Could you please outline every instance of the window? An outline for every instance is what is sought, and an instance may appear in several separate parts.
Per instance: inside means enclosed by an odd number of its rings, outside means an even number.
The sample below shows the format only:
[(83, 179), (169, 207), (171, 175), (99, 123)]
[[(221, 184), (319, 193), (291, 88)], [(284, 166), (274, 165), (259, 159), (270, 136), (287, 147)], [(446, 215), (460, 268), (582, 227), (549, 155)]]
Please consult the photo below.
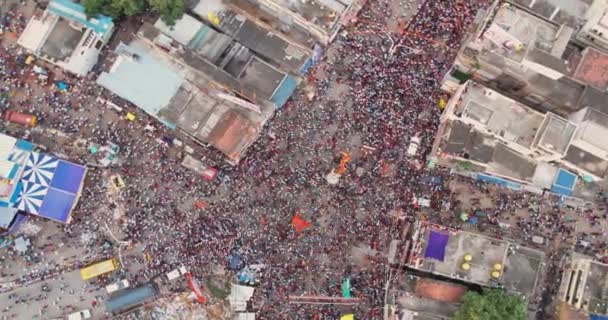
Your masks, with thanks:
[(103, 42), (100, 40), (98, 40), (95, 44), (95, 48), (98, 50), (100, 50), (101, 46), (102, 48)]

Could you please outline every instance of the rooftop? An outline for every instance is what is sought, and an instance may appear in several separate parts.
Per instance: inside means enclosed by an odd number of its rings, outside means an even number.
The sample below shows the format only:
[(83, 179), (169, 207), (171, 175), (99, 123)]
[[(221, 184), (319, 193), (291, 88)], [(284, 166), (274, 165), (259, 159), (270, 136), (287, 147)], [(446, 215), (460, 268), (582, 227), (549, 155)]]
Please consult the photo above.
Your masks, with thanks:
[(71, 22), (62, 18), (59, 18), (50, 31), (40, 50), (44, 56), (57, 60), (65, 60), (70, 57), (78, 45), (84, 33), (84, 30), (75, 28), (71, 25)]
[(575, 145), (571, 145), (568, 150), (564, 158), (564, 160), (577, 166), (598, 177), (603, 178), (608, 177), (608, 161), (598, 157), (589, 152), (585, 151), (584, 149), (580, 148)]
[(561, 57), (571, 36), (567, 31), (545, 21), (532, 15), (527, 12), (516, 7), (505, 3), (499, 6), (495, 13), (494, 18), (486, 28), (478, 40), (483, 48), (494, 51), (513, 60), (520, 62), (534, 49), (539, 49), (556, 57)]
[[(150, 43), (160, 47), (167, 51), (172, 60), (177, 60), (187, 67), (187, 80), (200, 87), (198, 79), (203, 79), (203, 83), (212, 80), (231, 91), (249, 100), (259, 104), (274, 103), (277, 108), (282, 107), (299, 83), (299, 79), (279, 69), (255, 55), (251, 50), (226, 36), (208, 27), (202, 26), (187, 47), (177, 45), (167, 36), (149, 24), (145, 23), (138, 32), (138, 36)], [(207, 39), (213, 43), (206, 43)]]
[[(410, 261), (410, 266), (423, 271), (486, 286), (504, 286), (508, 291), (520, 293), (529, 298), (535, 293), (536, 283), (544, 256), (542, 252), (513, 244), (502, 240), (486, 237), (481, 235), (420, 222), (418, 239), (413, 239), (416, 249)], [(466, 271), (461, 267), (466, 254), (471, 254), (470, 269)], [(497, 263), (503, 268), (498, 278), (492, 277), (491, 273)]]
[(486, 88), (473, 82), (469, 82), (469, 84), (460, 98), (460, 104), (456, 107), (455, 114), (460, 115), (464, 119), (468, 119), (482, 125), (488, 131), (504, 140), (514, 142), (524, 147), (530, 147), (538, 130), (544, 117), (542, 114), (532, 109), (506, 97), (491, 89)]
[(85, 26), (86, 27), (93, 30), (98, 36), (106, 41), (108, 41), (114, 29), (112, 18), (106, 16), (100, 15), (97, 16), (92, 19), (87, 19), (86, 15), (84, 12), (84, 8), (81, 4), (68, 0), (54, 0), (49, 3), (47, 9), (48, 11), (67, 20), (73, 21)]
[(248, 48), (295, 73), (301, 73), (312, 56), (312, 50), (290, 43), (285, 37), (266, 26), (256, 22), (249, 18), (238, 13), (233, 6), (225, 5), (218, 7), (209, 6), (207, 2), (201, 1), (194, 9), (195, 13), (212, 24), (219, 21), (216, 26), (220, 30)]
[(583, 299), (589, 301), (588, 309), (590, 313), (603, 315), (608, 314), (608, 265), (593, 261), (592, 260), (590, 267), (586, 283), (585, 284), (585, 290), (583, 294)]
[(573, 75), (575, 78), (586, 83), (594, 86), (602, 90), (608, 89), (608, 55), (600, 52), (590, 47), (589, 47), (584, 50), (580, 61)]
[(110, 69), (101, 73), (97, 80), (97, 83), (121, 97), (131, 102), (152, 116), (158, 117), (159, 112), (166, 107), (184, 82), (184, 77), (168, 65), (150, 48), (140, 40), (136, 40), (128, 45), (120, 43), (115, 50), (116, 55)]
[(518, 4), (536, 14), (558, 25), (564, 24), (574, 28), (578, 27), (582, 23), (584, 22), (584, 18), (591, 4), (592, 0), (509, 0), (512, 2)]
[(608, 139), (599, 138), (608, 136), (608, 115), (593, 108), (586, 108), (584, 116), (581, 122), (579, 122), (579, 128), (574, 138), (577, 140), (573, 143), (582, 143), (593, 146), (605, 154), (608, 154)]
[(539, 130), (534, 145), (536, 147), (540, 147), (548, 151), (564, 154), (577, 128), (576, 124), (569, 121), (552, 113), (547, 113)]

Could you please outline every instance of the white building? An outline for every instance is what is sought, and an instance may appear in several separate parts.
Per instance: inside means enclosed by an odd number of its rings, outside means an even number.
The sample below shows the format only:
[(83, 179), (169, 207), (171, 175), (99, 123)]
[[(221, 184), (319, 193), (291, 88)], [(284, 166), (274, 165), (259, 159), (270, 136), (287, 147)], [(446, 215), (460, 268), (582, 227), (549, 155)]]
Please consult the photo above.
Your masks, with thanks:
[(100, 51), (110, 38), (115, 28), (111, 18), (104, 16), (88, 19), (85, 14), (82, 5), (66, 0), (52, 0), (46, 10), (40, 14), (33, 16), (18, 40), (18, 44), (36, 56), (48, 61), (77, 76), (83, 76), (90, 72), (97, 62)]

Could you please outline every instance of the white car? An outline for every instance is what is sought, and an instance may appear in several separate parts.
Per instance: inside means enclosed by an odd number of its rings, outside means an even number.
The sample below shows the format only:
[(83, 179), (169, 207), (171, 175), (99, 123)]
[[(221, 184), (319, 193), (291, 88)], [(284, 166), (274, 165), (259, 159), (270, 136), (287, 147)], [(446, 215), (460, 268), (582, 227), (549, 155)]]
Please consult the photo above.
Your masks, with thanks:
[(86, 309), (73, 313), (68, 316), (68, 320), (82, 320), (91, 318), (91, 313), (89, 309)]
[(181, 276), (186, 274), (187, 272), (186, 268), (183, 265), (181, 268), (175, 269), (171, 271), (166, 274), (169, 281), (171, 281)]
[(124, 279), (115, 283), (109, 284), (111, 285), (106, 286), (106, 290), (108, 293), (112, 293), (116, 291), (124, 289), (129, 287), (130, 284), (129, 284), (128, 280)]

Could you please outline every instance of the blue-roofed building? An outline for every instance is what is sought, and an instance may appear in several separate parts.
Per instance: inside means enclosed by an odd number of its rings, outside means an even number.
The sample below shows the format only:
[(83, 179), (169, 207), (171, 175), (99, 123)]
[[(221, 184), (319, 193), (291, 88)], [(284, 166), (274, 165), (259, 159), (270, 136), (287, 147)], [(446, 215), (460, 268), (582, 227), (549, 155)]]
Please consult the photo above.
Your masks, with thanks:
[(106, 305), (106, 312), (116, 315), (136, 307), (156, 297), (158, 291), (154, 284), (149, 283), (136, 288), (123, 290), (116, 295), (107, 300)]
[(34, 151), (34, 146), (30, 142), (14, 138), (0, 133), (0, 227), (8, 230), (19, 212), (36, 215), (64, 223), (69, 222), (72, 210), (78, 201), (86, 172), (87, 168), (46, 154)]
[(94, 18), (88, 19), (81, 4), (67, 0), (52, 0), (45, 11), (32, 17), (18, 40), (18, 44), (36, 56), (48, 61), (78, 76), (83, 76), (90, 72), (97, 62), (101, 49), (110, 39), (114, 30), (114, 24), (111, 17), (100, 15)]

